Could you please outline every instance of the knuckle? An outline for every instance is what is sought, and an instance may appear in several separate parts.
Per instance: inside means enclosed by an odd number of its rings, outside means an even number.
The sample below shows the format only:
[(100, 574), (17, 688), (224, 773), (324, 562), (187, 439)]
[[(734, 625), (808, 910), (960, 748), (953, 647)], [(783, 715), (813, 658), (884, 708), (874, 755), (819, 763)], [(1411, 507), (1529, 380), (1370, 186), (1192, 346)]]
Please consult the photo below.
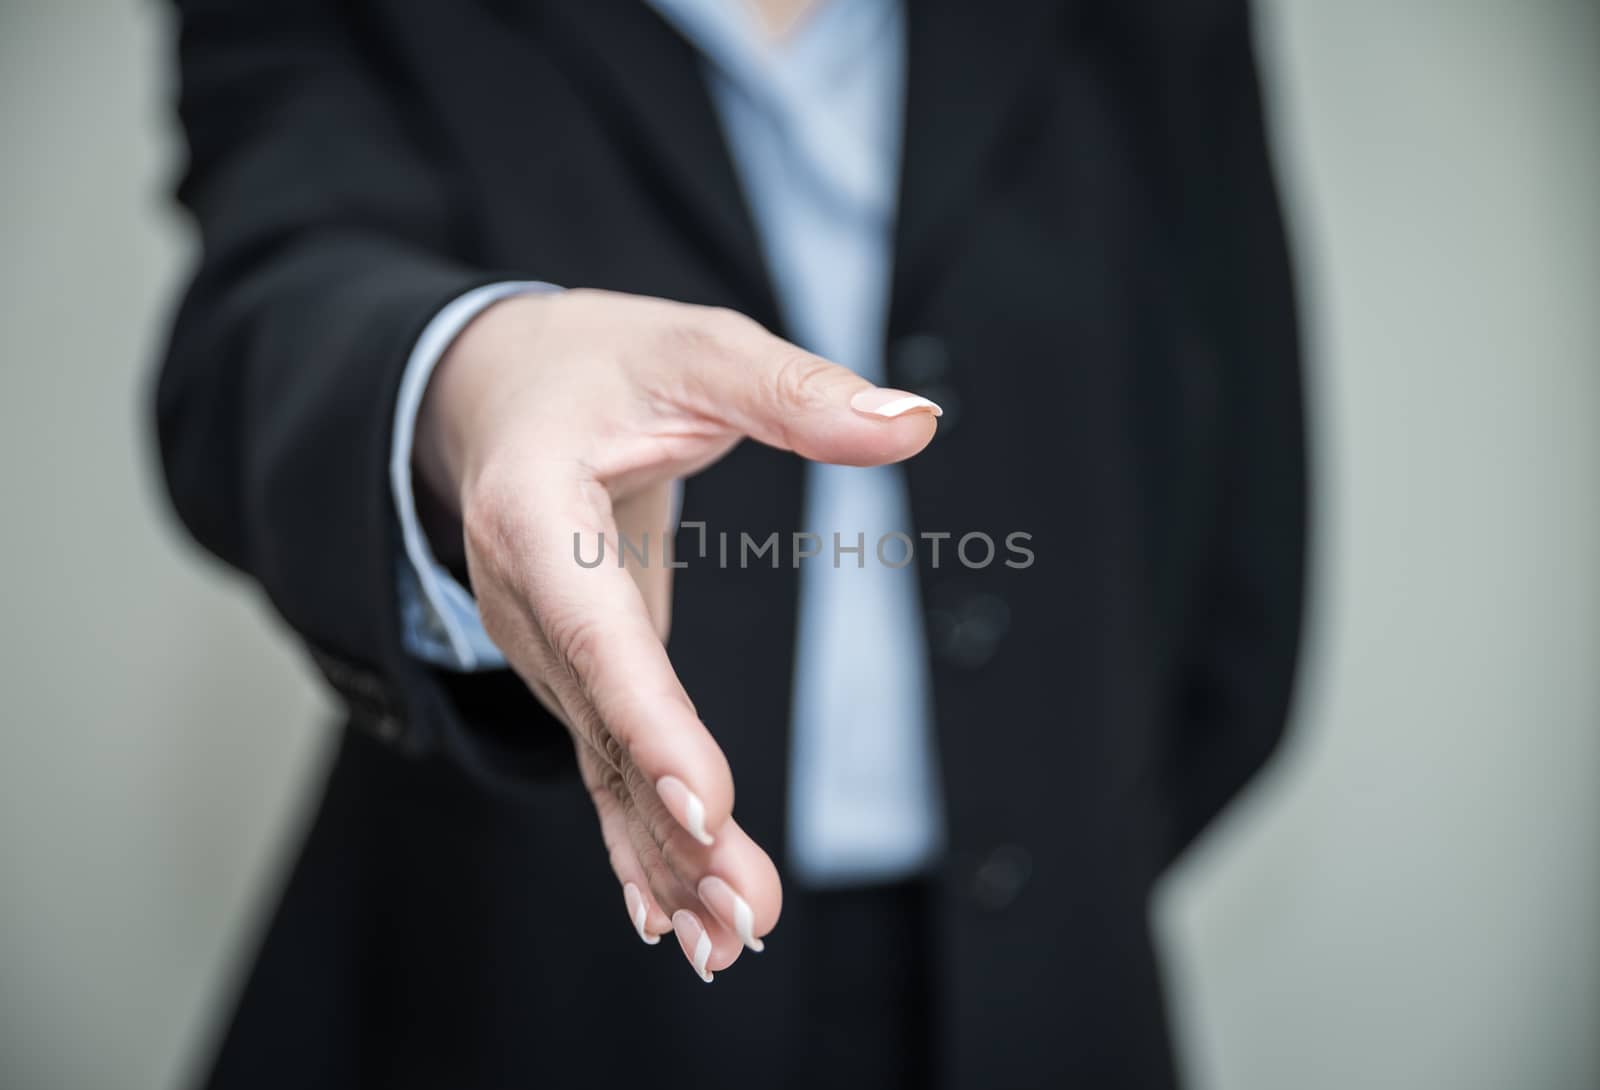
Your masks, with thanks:
[(660, 844), (650, 837), (645, 837), (642, 842), (634, 846), (635, 855), (660, 901), (662, 892), (671, 887), (669, 883), (662, 880), (672, 872), (663, 854)]
[(591, 751), (597, 764), (604, 769), (610, 767), (606, 762), (606, 753), (601, 742), (602, 737), (607, 733), (599, 716), (587, 702), (580, 699), (574, 699), (570, 704), (571, 709), (568, 714), (571, 730), (577, 739)]
[(591, 675), (603, 646), (603, 633), (601, 624), (595, 618), (578, 615), (547, 617), (543, 626), (545, 635), (556, 661), (577, 683), (581, 689), (588, 689), (585, 680)]
[(773, 380), (774, 394), (781, 406), (790, 411), (809, 411), (822, 407), (826, 398), (826, 386), (833, 373), (833, 366), (825, 361), (794, 348), (779, 361)]
[(604, 787), (613, 799), (622, 804), (627, 804), (630, 799), (630, 793), (624, 778), (616, 769), (608, 769), (604, 777)]
[(650, 893), (663, 908), (674, 901), (674, 887), (678, 879), (667, 866), (666, 860), (662, 860), (660, 851), (651, 844), (633, 850), (638, 859), (638, 870), (645, 872), (645, 880), (650, 886)]
[(643, 770), (633, 760), (625, 758), (620, 765), (620, 769), (634, 798), (649, 799), (652, 795), (655, 789)]
[(675, 824), (665, 828), (657, 821), (653, 830), (653, 836), (657, 845), (656, 849), (662, 864), (668, 870), (679, 877), (691, 888), (695, 887), (698, 874), (698, 865), (684, 855), (681, 845), (681, 841)]
[[(621, 782), (621, 777), (618, 771), (624, 767), (626, 762), (626, 750), (614, 732), (609, 729), (602, 723), (597, 726), (598, 741), (601, 754), (607, 765)], [(625, 782), (619, 784), (625, 792), (627, 787)]]

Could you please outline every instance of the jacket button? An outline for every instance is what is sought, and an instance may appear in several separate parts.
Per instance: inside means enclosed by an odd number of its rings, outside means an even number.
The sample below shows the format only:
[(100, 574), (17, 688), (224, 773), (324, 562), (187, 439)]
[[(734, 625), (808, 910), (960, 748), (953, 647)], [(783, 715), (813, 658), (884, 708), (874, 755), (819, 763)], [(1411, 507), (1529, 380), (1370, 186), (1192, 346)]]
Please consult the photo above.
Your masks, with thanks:
[(927, 617), (930, 645), (935, 656), (944, 662), (966, 669), (977, 669), (992, 659), (1010, 626), (1010, 608), (1004, 600), (992, 594), (974, 592), (947, 604), (935, 600), (928, 610)]
[(1031, 854), (1023, 847), (1016, 845), (1001, 845), (992, 849), (972, 871), (970, 890), (973, 901), (985, 911), (1001, 911), (1016, 901), (1031, 878), (1032, 868)]
[(956, 426), (961, 414), (961, 400), (950, 381), (950, 352), (946, 341), (931, 333), (917, 333), (900, 338), (891, 345), (887, 356), (891, 382), (936, 402), (944, 412), (938, 423), (940, 431), (947, 434)]
[(400, 743), (405, 732), (404, 724), (400, 718), (391, 712), (383, 712), (371, 721), (371, 731), (379, 740), (392, 744)]
[(406, 722), (395, 705), (381, 676), (375, 672), (333, 655), (313, 649), (312, 656), (334, 688), (343, 698), (349, 711), (352, 724), (387, 743), (404, 746), (411, 743)]
[(947, 378), (950, 367), (950, 352), (945, 341), (933, 334), (919, 333), (900, 338), (891, 345), (888, 354), (888, 367), (895, 381), (912, 387), (943, 382)]

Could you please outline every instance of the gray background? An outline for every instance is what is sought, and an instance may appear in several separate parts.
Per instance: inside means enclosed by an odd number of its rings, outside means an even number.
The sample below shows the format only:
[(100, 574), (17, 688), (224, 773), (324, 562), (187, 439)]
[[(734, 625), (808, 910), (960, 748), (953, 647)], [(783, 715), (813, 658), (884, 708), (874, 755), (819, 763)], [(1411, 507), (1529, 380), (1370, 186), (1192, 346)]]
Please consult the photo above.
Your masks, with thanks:
[[(1247, 1090), (1594, 1090), (1600, 1079), (1600, 299), (1600, 7), (1562, 0), (1425, 2), (1264, 2), (1260, 28), (1313, 345), (1319, 531), (1315, 621), (1294, 739), (1283, 759), (1161, 891), (1153, 914), (1172, 975), (1183, 1053), (1199, 1087)], [(163, 508), (145, 440), (149, 366), (192, 241), (164, 203), (173, 168), (163, 9), (130, 0), (0, 0), (0, 836), (0, 1085), (132, 1090), (173, 1086), (211, 1030), (325, 760), (331, 708), (262, 604), (184, 546)]]

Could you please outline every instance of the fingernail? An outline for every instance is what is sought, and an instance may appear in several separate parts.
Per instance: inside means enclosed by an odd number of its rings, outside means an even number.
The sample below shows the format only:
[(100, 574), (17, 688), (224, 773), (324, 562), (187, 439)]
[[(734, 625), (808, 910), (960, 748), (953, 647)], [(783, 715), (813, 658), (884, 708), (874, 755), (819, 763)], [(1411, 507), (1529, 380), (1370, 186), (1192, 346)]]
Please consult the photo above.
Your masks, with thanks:
[(649, 945), (659, 944), (660, 936), (652, 935), (646, 931), (646, 923), (648, 915), (648, 905), (637, 886), (631, 882), (624, 885), (624, 895), (630, 918), (641, 940)]
[(925, 397), (894, 389), (874, 387), (860, 392), (853, 396), (850, 403), (853, 409), (864, 414), (891, 419), (916, 411), (930, 412), (935, 417), (942, 416), (943, 408)]
[(705, 829), (705, 806), (701, 799), (675, 777), (665, 776), (657, 782), (656, 789), (661, 800), (677, 821), (700, 843), (709, 846), (715, 842)]
[(753, 934), (753, 912), (750, 905), (724, 880), (715, 876), (707, 876), (701, 880), (697, 888), (700, 898), (723, 923), (732, 928), (747, 948), (758, 953), (764, 949), (764, 943)]
[(705, 983), (713, 982), (713, 974), (706, 968), (712, 949), (712, 943), (708, 933), (694, 914), (686, 910), (678, 910), (672, 917), (674, 929), (681, 948), (696, 972)]

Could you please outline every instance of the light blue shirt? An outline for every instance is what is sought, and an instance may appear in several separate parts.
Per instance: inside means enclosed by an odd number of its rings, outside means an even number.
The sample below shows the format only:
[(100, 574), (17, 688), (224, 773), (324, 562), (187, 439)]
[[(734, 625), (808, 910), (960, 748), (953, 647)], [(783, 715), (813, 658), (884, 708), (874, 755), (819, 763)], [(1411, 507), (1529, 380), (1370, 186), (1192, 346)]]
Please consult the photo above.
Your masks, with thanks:
[[(781, 40), (768, 40), (750, 7), (738, 0), (648, 0), (694, 45), (754, 218), (787, 327), (798, 344), (881, 383), (898, 175), (905, 61), (903, 12), (897, 0), (826, 0)], [(805, 529), (821, 537), (822, 554), (801, 563), (788, 822), (790, 869), (806, 884), (828, 886), (891, 880), (927, 869), (942, 848), (943, 831), (930, 729), (929, 688), (915, 565), (894, 569), (877, 561), (874, 546), (884, 533), (912, 531), (903, 474), (899, 467), (860, 468), (808, 465)], [(438, 314), (419, 340), (406, 369), (398, 403), (391, 473), (409, 565), (403, 565), (400, 590), (407, 648), (433, 663), (464, 670), (500, 667), (505, 660), (485, 635), (471, 595), (434, 561), (415, 515), (409, 467), (417, 408), (435, 362), (469, 320), (496, 298), (549, 288), (549, 284), (496, 284), (461, 297)]]

